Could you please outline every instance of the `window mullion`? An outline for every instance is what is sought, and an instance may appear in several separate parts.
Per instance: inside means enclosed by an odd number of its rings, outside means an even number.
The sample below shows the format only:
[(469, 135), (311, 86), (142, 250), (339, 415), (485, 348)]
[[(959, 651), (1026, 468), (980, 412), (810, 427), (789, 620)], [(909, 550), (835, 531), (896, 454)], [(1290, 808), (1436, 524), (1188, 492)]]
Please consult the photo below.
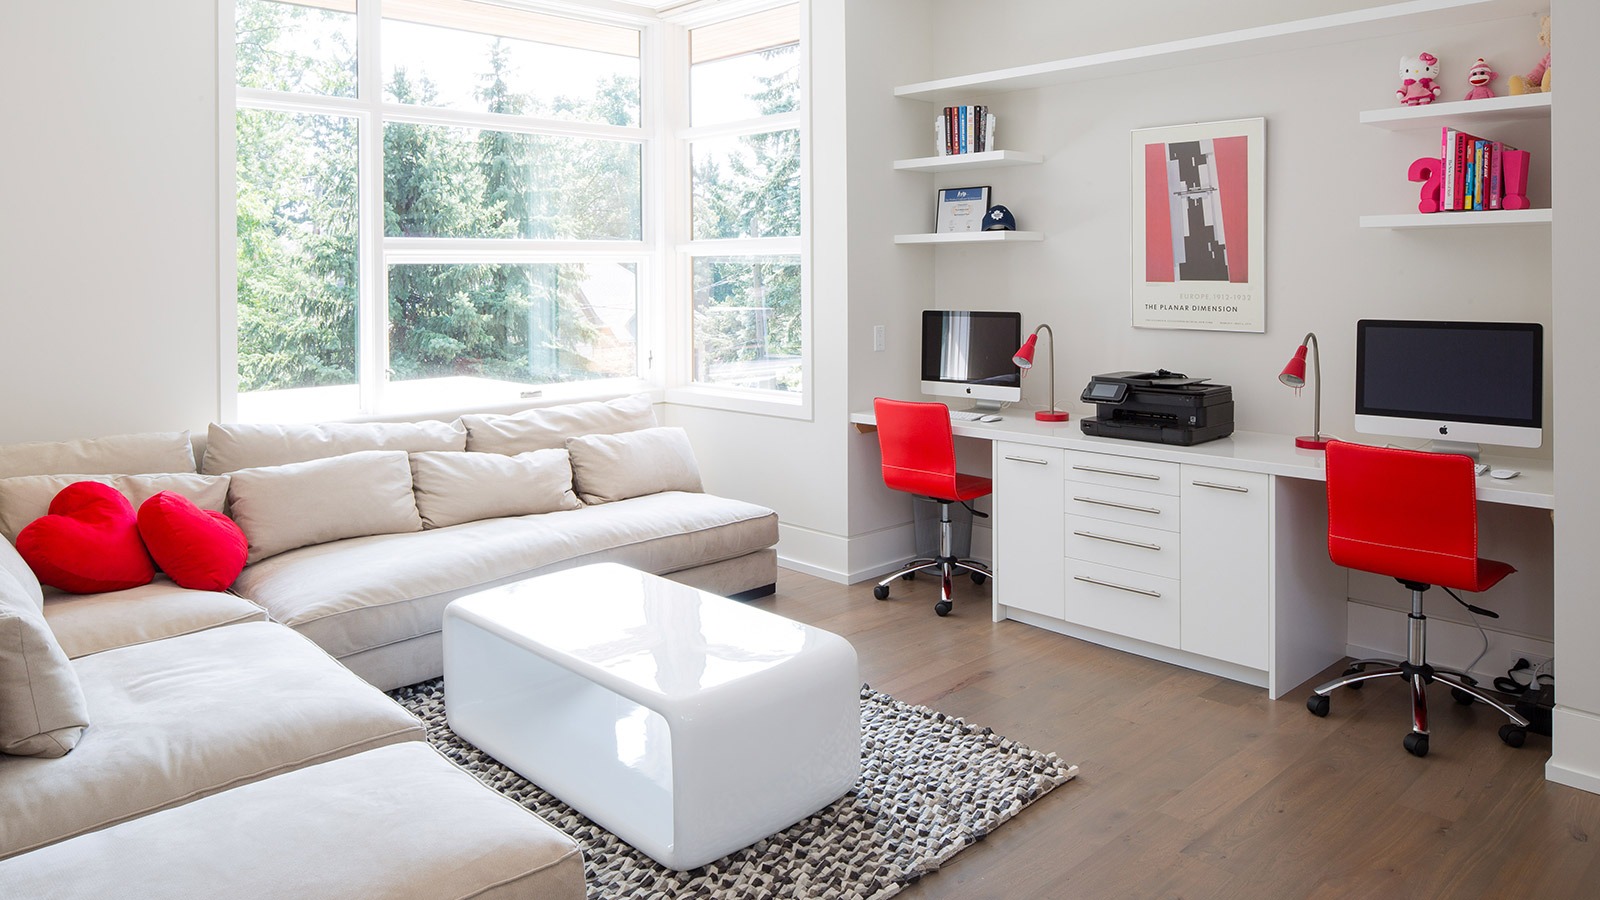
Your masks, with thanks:
[(380, 411), (388, 364), (388, 342), (387, 265), (383, 255), (384, 210), (383, 186), (384, 180), (381, 53), (380, 42), (382, 0), (362, 0), (358, 4), (358, 99), (360, 103), (358, 185), (360, 232), (358, 256), (361, 262), (358, 290), (358, 376), (360, 412), (370, 414)]

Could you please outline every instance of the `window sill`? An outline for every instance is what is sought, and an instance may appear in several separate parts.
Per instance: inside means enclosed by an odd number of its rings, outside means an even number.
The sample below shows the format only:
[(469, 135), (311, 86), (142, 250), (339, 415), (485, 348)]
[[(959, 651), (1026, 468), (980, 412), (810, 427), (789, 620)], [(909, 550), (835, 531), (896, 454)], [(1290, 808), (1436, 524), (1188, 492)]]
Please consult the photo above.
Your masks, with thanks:
[(727, 389), (704, 385), (689, 385), (665, 390), (664, 403), (809, 421), (812, 417), (812, 405), (808, 396), (773, 392), (762, 392)]
[[(512, 413), (534, 408), (587, 401), (602, 401), (640, 393), (650, 393), (654, 403), (662, 402), (662, 392), (639, 379), (611, 379), (532, 387), (521, 384), (462, 376), (389, 383), (385, 386), (383, 408), (373, 413), (360, 412), (357, 387), (353, 385), (238, 394), (236, 421), (243, 423), (286, 423), (451, 420), (463, 414)], [(536, 396), (523, 396), (536, 390)]]

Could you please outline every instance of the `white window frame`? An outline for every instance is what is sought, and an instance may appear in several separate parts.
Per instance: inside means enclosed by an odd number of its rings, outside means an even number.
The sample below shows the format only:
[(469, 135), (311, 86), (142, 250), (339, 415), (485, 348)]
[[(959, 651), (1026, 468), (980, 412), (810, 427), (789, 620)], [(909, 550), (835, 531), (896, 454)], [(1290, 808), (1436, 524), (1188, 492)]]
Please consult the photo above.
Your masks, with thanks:
[[(660, 108), (667, 120), (660, 145), (670, 167), (661, 184), (670, 185), (672, 216), (665, 224), (672, 234), (670, 255), (662, 261), (669, 303), (667, 336), (670, 367), (665, 399), (670, 403), (809, 420), (814, 410), (811, 195), (811, 113), (810, 0), (731, 0), (702, 6), (668, 17), (671, 25), (664, 36), (665, 75), (659, 82), (667, 94)], [(796, 392), (742, 389), (695, 382), (693, 368), (693, 308), (692, 261), (695, 256), (797, 256), (801, 267), (801, 389)], [(690, 127), (688, 31), (695, 28), (789, 5), (797, 5), (800, 19), (800, 104), (794, 112), (708, 126)], [(801, 232), (799, 236), (737, 240), (694, 240), (692, 233), (692, 189), (689, 147), (693, 141), (794, 129), (799, 132), (800, 150)]]
[[(663, 26), (653, 17), (621, 13), (577, 3), (486, 0), (501, 5), (595, 21), (640, 30), (640, 123), (631, 127), (414, 106), (384, 100), (381, 58), (382, 0), (360, 0), (357, 6), (357, 97), (351, 98), (237, 87), (235, 1), (221, 0), (218, 19), (219, 219), (219, 421), (230, 422), (238, 419), (237, 192), (235, 131), (237, 111), (248, 108), (308, 114), (333, 114), (356, 120), (358, 132), (358, 407), (339, 414), (340, 419), (424, 412), (386, 409), (382, 398), (388, 383), (388, 270), (391, 265), (410, 263), (487, 263), (614, 262), (635, 264), (637, 275), (636, 377), (595, 379), (538, 386), (540, 399), (584, 399), (648, 390), (660, 394), (665, 369), (663, 308), (670, 302), (662, 264), (667, 212), (662, 146)], [(490, 130), (632, 142), (640, 145), (641, 237), (638, 241), (569, 241), (387, 237), (384, 233), (382, 128), (386, 122), (472, 127)], [(488, 403), (463, 402), (460, 409), (515, 406), (519, 398), (507, 397)]]

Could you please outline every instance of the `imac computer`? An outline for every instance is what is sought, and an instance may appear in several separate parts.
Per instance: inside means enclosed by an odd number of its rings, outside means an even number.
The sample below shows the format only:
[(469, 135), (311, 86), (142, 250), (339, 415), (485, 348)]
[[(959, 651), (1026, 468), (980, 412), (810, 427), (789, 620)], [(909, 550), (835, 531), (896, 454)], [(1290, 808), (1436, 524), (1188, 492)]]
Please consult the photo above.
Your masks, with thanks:
[(1023, 340), (1021, 314), (1016, 312), (925, 310), (922, 314), (921, 391), (926, 395), (971, 399), (979, 409), (999, 410), (1003, 403), (1021, 401), (1021, 370), (1012, 359)]
[(1432, 451), (1465, 453), (1477, 458), (1477, 442), (1514, 447), (1539, 447), (1542, 441), (1543, 327), (1535, 323), (1392, 320), (1358, 320), (1356, 344), (1355, 429), (1367, 434), (1433, 439)]

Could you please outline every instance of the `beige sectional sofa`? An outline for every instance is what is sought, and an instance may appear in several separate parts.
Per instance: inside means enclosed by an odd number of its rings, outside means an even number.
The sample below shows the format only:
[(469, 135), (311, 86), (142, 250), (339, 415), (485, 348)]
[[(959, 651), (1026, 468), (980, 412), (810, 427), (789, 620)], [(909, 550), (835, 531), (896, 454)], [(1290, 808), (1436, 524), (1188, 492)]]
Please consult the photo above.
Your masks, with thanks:
[[(164, 488), (230, 511), (250, 540), (250, 561), (228, 593), (188, 590), (167, 581), (95, 596), (42, 592), (9, 541), (0, 545), (0, 614), (7, 604), (44, 623), (81, 684), (89, 721), (76, 747), (59, 758), (0, 756), (0, 884), (45, 884), (87, 861), (89, 872), (62, 896), (87, 896), (119, 879), (207, 859), (194, 882), (165, 881), (166, 893), (200, 893), (231, 857), (253, 845), (261, 856), (314, 857), (321, 825), (350, 842), (394, 840), (393, 822), (411, 817), (424, 835), (438, 833), (430, 855), (394, 846), (416, 863), (391, 885), (374, 858), (345, 853), (334, 875), (368, 882), (370, 895), (428, 896), (434, 878), (457, 878), (448, 892), (460, 895), (582, 897), (582, 865), (573, 843), (469, 779), (436, 754), (394, 747), (423, 740), (420, 725), (379, 691), (441, 675), (441, 610), (454, 597), (536, 573), (598, 561), (617, 561), (725, 595), (751, 597), (771, 592), (776, 572), (776, 516), (768, 509), (703, 493), (685, 435), (658, 426), (646, 396), (500, 416), (467, 416), (453, 422), (211, 427), (198, 467), (184, 433), (0, 447), (0, 532), (9, 539), (63, 483), (88, 478), (110, 482), (135, 502)], [(315, 799), (337, 785), (359, 785), (384, 801), (331, 807)], [(202, 838), (234, 818), (258, 816), (260, 828), (280, 824), (284, 833)], [(274, 868), (254, 859), (237, 863), (244, 882)], [(449, 826), (443, 807), (465, 811), (478, 827)], [(433, 786), (391, 798), (395, 780)], [(254, 895), (228, 884), (232, 896)]]

